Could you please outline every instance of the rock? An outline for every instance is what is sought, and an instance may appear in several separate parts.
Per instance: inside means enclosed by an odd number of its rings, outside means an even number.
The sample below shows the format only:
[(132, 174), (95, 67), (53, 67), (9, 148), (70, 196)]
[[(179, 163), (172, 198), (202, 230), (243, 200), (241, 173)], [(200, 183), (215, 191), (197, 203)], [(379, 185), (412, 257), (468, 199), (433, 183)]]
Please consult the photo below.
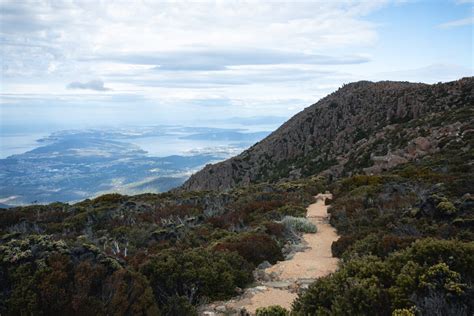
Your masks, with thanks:
[(252, 289), (254, 289), (258, 292), (263, 292), (267, 290), (267, 287), (265, 286), (257, 286)]
[(259, 281), (270, 281), (270, 277), (269, 276), (265, 271), (266, 270), (256, 269), (253, 273), (255, 279)]
[(266, 274), (269, 276), (269, 280), (274, 280), (278, 278), (278, 273), (276, 272), (271, 272), (270, 274)]
[(208, 316), (216, 316), (216, 313), (212, 311), (205, 311), (201, 313), (203, 314), (201, 315)]
[(215, 307), (215, 311), (222, 313), (226, 312), (227, 309), (226, 306), (222, 305), (217, 306)]
[(268, 261), (264, 261), (258, 265), (257, 268), (257, 269), (261, 269), (263, 270), (268, 268), (272, 266), (271, 265)]
[(267, 282), (266, 281), (265, 286), (280, 289), (288, 289), (290, 287), (291, 283), (286, 281), (273, 281), (271, 282)]
[[(365, 171), (376, 173), (385, 168), (391, 168), (404, 161), (416, 159), (424, 153), (437, 150), (437, 140), (447, 137), (455, 138), (468, 127), (466, 123), (452, 124), (448, 126), (433, 126), (417, 118), (435, 115), (445, 115), (454, 109), (466, 108), (474, 104), (474, 78), (470, 77), (451, 82), (430, 85), (417, 83), (383, 81), (379, 82), (362, 81), (348, 84), (300, 112), (270, 135), (236, 157), (206, 167), (189, 178), (180, 189), (185, 190), (223, 190), (247, 184), (267, 181), (277, 174), (282, 178), (299, 178), (315, 174), (325, 174), (336, 177), (343, 172), (349, 173), (365, 168), (369, 168), (374, 163), (370, 158), (371, 153), (376, 157), (382, 157), (381, 166)], [(412, 126), (402, 125), (408, 122), (413, 122)]]

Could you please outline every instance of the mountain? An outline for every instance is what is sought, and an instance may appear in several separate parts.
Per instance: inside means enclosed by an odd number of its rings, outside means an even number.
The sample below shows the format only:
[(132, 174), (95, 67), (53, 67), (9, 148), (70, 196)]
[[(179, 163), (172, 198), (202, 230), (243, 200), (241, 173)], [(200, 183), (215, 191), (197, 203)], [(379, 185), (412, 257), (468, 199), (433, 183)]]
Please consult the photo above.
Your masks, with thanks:
[(360, 172), (371, 174), (380, 172), (436, 152), (446, 143), (470, 132), (469, 124), (472, 123), (474, 98), (474, 76), (456, 81), (431, 85), (419, 83), (380, 81), (376, 82), (362, 81), (348, 84), (300, 112), (267, 137), (239, 155), (219, 163), (207, 166), (187, 180), (180, 189), (185, 190), (221, 190), (261, 182), (271, 182), (303, 178), (310, 175), (321, 174), (333, 178)]
[[(210, 302), (210, 314), (247, 315), (244, 310), (227, 303), (243, 297), (245, 302), (255, 302), (260, 294), (270, 297), (272, 289), (298, 289), (290, 315), (474, 315), (474, 188), (473, 78), (455, 82), (435, 85), (362, 82), (346, 86), (296, 116), (268, 138), (248, 150), (245, 156), (256, 165), (246, 170), (254, 183), (245, 186), (229, 173), (230, 182), (222, 176), (228, 163), (238, 172), (243, 160), (239, 157), (206, 169), (213, 170), (215, 180), (206, 182), (208, 186), (219, 184), (242, 186), (220, 191), (175, 191), (134, 195), (107, 194), (75, 203), (56, 203), (0, 209), (0, 315), (132, 315), (197, 315), (203, 311), (203, 302)], [(290, 260), (307, 246), (300, 241), (308, 231), (307, 207), (318, 192), (332, 191), (329, 221), (340, 237), (331, 244), (332, 255), (340, 259), (337, 271), (323, 278), (309, 279), (301, 268), (297, 282), (285, 285), (279, 274), (264, 269), (282, 259)], [(91, 159), (127, 168), (139, 162), (140, 149), (122, 142), (105, 143), (97, 141), (80, 143), (58, 142), (66, 155), (57, 157), (64, 165), (79, 152)], [(126, 187), (136, 193), (160, 188), (177, 179), (143, 177), (132, 169), (125, 169), (126, 173), (141, 178)], [(59, 169), (43, 157), (56, 151), (54, 145), (8, 159), (8, 169), (18, 160), (26, 160), (33, 167), (42, 161), (48, 169)], [(203, 164), (200, 157), (169, 156), (157, 162), (177, 168), (183, 164)], [(272, 307), (256, 315), (290, 314), (283, 310)], [(96, 167), (90, 173), (106, 176), (110, 168)], [(122, 164), (115, 163), (113, 157), (125, 156)], [(14, 197), (6, 197), (0, 202), (10, 204)], [(94, 183), (88, 179), (89, 189), (95, 189)], [(320, 234), (325, 228), (320, 225), (315, 227)], [(70, 179), (78, 179), (77, 173), (71, 173)], [(64, 188), (68, 183), (61, 182), (58, 188)], [(308, 176), (322, 173), (327, 177)], [(276, 183), (257, 183), (268, 180)]]

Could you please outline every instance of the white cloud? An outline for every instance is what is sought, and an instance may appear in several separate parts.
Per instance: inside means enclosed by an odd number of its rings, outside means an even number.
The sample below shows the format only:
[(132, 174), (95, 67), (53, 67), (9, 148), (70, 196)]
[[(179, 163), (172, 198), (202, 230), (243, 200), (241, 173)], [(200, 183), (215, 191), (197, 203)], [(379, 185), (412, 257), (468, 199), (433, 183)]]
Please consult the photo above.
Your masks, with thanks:
[[(167, 2), (145, 1), (131, 3), (127, 1), (112, 2), (78, 1), (73, 2), (47, 1), (2, 2), (2, 27), (0, 31), (5, 63), (4, 76), (14, 77), (50, 75), (65, 76), (73, 72), (75, 76), (90, 75), (101, 76), (99, 65), (109, 57), (157, 54), (173, 56), (176, 52), (185, 52), (191, 50), (215, 51), (214, 57), (233, 58), (233, 51), (245, 51), (250, 54), (246, 58), (258, 57), (258, 51), (285, 50), (290, 54), (325, 55), (320, 53), (328, 49), (372, 43), (377, 37), (374, 25), (364, 20), (364, 16), (382, 5), (382, 1), (363, 1), (359, 2), (345, 1), (309, 1), (287, 2), (261, 1), (189, 1)], [(79, 61), (84, 57), (105, 57), (101, 62), (85, 63)], [(197, 57), (188, 54), (182, 62), (186, 65), (192, 64), (191, 57)]]
[[(397, 9), (404, 5), (398, 0), (353, 1), (349, 0), (325, 1), (224, 0), (220, 1), (156, 1), (148, 0), (94, 1), (0, 0), (0, 39), (2, 66), (1, 96), (9, 95), (8, 102), (27, 102), (48, 106), (53, 103), (82, 104), (77, 109), (99, 104), (113, 108), (130, 104), (130, 111), (135, 110), (137, 103), (150, 110), (141, 116), (151, 120), (156, 118), (152, 115), (181, 118), (203, 113), (202, 109), (192, 113), (191, 109), (211, 104), (212, 115), (219, 115), (220, 104), (225, 104), (225, 115), (276, 115), (287, 116), (322, 97), (342, 84), (365, 77), (384, 79), (380, 74), (370, 75), (380, 70), (374, 61), (383, 59), (377, 50), (379, 42), (390, 43), (391, 39), (382, 37), (379, 33), (384, 26), (373, 22), (375, 13), (395, 1)], [(455, 70), (442, 76), (433, 71), (410, 73), (386, 74), (388, 78), (399, 78), (403, 75), (419, 80), (443, 77), (451, 78), (453, 73), (466, 73)], [(388, 60), (384, 64), (388, 68), (392, 66)], [(92, 80), (99, 77), (106, 82)], [(427, 60), (426, 65), (437, 61)]]
[(447, 29), (457, 27), (470, 25), (474, 24), (474, 16), (470, 16), (472, 17), (469, 17), (461, 19), (451, 21), (440, 24), (439, 27), (442, 28)]

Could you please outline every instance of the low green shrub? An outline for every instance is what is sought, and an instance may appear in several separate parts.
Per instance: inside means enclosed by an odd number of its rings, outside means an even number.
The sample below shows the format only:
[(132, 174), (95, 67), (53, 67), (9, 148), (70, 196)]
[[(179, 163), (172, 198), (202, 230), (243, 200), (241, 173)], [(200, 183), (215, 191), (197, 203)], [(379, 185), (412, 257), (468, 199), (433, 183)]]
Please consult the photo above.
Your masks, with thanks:
[(281, 218), (285, 216), (289, 216), (300, 217), (305, 216), (307, 211), (305, 207), (293, 205), (284, 205), (276, 210), (276, 211)]
[(317, 229), (316, 225), (312, 223), (309, 219), (302, 217), (285, 216), (281, 222), (285, 227), (286, 229), (294, 232), (311, 233), (316, 233)]
[(392, 315), (410, 315), (409, 311), (418, 311), (416, 315), (471, 315), (474, 310), (474, 302), (471, 298), (473, 290), (474, 243), (466, 242), (429, 239), (416, 240), (412, 245), (404, 249), (394, 252), (384, 259), (371, 255), (364, 255), (344, 260), (339, 270), (333, 274), (319, 279), (311, 285), (308, 290), (300, 294), (293, 304), (293, 315)]
[(174, 297), (178, 301), (182, 301), (184, 296), (191, 304), (196, 304), (202, 299), (225, 299), (235, 294), (235, 287), (245, 287), (252, 279), (252, 266), (237, 254), (225, 251), (211, 251), (197, 248), (183, 251), (176, 249), (171, 249), (160, 252), (142, 265), (141, 271), (148, 279), (153, 290), (157, 302), (161, 302), (166, 306), (173, 302), (167, 302), (169, 298)]
[(443, 201), (439, 203), (438, 204), (436, 208), (442, 213), (446, 215), (451, 215), (455, 214), (457, 210), (455, 206), (449, 201)]
[(256, 309), (256, 316), (289, 316), (290, 314), (288, 310), (278, 305), (274, 305), (272, 306), (264, 307)]

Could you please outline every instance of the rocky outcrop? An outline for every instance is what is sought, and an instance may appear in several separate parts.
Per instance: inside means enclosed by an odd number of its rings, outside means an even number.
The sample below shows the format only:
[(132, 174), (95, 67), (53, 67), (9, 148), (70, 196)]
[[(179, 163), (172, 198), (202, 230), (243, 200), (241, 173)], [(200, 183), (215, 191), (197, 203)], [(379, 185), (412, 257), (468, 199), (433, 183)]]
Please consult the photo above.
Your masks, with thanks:
[(375, 173), (436, 151), (440, 142), (444, 141), (447, 136), (460, 137), (466, 126), (472, 119), (474, 99), (474, 76), (456, 81), (431, 85), (418, 83), (381, 81), (376, 83), (365, 81), (348, 84), (297, 114), (269, 136), (234, 158), (212, 165), (208, 165), (185, 182), (180, 189), (187, 190), (221, 190), (256, 182), (292, 179), (318, 174), (334, 177), (355, 172)]

